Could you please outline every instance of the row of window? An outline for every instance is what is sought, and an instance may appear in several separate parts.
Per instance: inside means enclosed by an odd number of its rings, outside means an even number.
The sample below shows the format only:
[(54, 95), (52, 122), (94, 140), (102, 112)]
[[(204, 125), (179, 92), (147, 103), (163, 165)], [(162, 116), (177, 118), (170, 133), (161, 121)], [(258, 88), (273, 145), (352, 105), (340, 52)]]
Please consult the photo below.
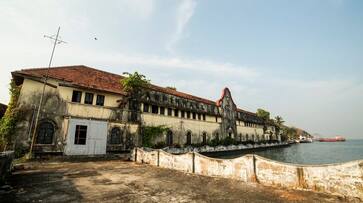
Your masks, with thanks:
[[(192, 119), (197, 120), (206, 120), (206, 115), (204, 114), (197, 113), (193, 112), (180, 110), (176, 109), (161, 107), (154, 105), (144, 104), (143, 107), (143, 112), (150, 113), (150, 105), (151, 107), (151, 113), (156, 114), (172, 116), (177, 117)], [(168, 114), (165, 114), (166, 113)]]
[[(247, 140), (264, 139), (264, 137), (261, 137), (258, 133), (257, 135), (253, 134), (252, 133), (249, 137), (249, 134), (246, 134), (244, 138), (242, 134), (243, 133), (239, 133), (239, 141)], [(173, 145), (173, 133), (172, 131), (168, 131), (166, 135), (166, 144), (170, 146)], [(191, 131), (187, 131), (186, 136), (186, 145), (191, 145), (192, 143), (192, 133)], [(207, 143), (207, 134), (208, 133), (204, 132), (202, 134), (202, 143), (205, 144)], [(215, 133), (215, 139), (218, 140), (219, 140), (219, 133)], [(231, 134), (229, 134), (229, 137), (231, 137)]]
[[(81, 103), (82, 93), (81, 91), (74, 90), (72, 96), (72, 102), (74, 102)], [(84, 100), (84, 104), (88, 104), (92, 105), (93, 103), (94, 98), (94, 94), (92, 93), (86, 92), (85, 95)], [(104, 106), (105, 95), (97, 95), (96, 100), (96, 105), (100, 106)]]
[[(36, 142), (38, 144), (52, 144), (55, 130), (53, 124), (49, 122), (43, 122), (39, 124), (38, 132)], [(76, 125), (74, 140), (74, 145), (86, 145), (87, 135), (87, 125)], [(109, 140), (108, 143), (111, 144), (122, 144), (123, 141), (122, 136), (122, 131), (119, 127), (115, 127), (111, 129)], [(169, 146), (173, 144), (173, 132), (168, 130), (166, 138), (166, 142)], [(187, 130), (186, 137), (186, 144), (188, 145), (192, 144), (192, 132)], [(245, 136), (246, 140), (252, 139), (253, 140), (260, 137), (260, 135), (251, 134), (251, 138), (247, 133)], [(206, 144), (207, 140), (207, 133), (203, 131), (202, 136), (202, 143)], [(218, 141), (219, 138), (219, 134), (216, 132), (215, 136)], [(240, 142), (242, 140), (242, 133), (239, 133)], [(228, 135), (231, 137), (231, 134)]]

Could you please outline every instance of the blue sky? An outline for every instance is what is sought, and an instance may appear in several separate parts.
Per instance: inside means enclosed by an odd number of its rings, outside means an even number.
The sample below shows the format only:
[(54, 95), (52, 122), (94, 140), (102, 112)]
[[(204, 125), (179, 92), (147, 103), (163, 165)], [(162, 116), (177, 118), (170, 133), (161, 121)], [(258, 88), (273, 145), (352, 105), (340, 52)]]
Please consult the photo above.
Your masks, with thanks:
[(116, 73), (127, 71), (140, 71), (149, 77), (154, 83), (164, 86), (176, 86), (178, 90), (214, 100), (218, 99), (224, 87), (229, 87), (238, 107), (254, 112), (258, 108), (264, 108), (270, 111), (273, 116), (280, 115), (291, 125), (303, 128), (310, 132), (328, 136), (341, 135), (351, 138), (363, 138), (361, 133), (363, 105), (363, 0), (310, 0), (298, 1), (280, 0), (270, 1), (266, 0), (206, 1), (191, 0), (165, 1), (157, 0), (109, 1), (105, 2), (97, 1), (31, 1), (5, 0), (0, 2), (0, 57), (0, 78), (2, 82), (0, 86), (0, 102), (7, 103), (9, 98), (7, 90), (11, 71), (28, 67), (42, 67), (47, 65), (51, 49), (51, 42), (43, 37), (44, 34), (55, 34), (57, 27), (61, 25), (61, 37), (69, 43), (58, 45), (54, 61), (54, 66), (82, 64)]

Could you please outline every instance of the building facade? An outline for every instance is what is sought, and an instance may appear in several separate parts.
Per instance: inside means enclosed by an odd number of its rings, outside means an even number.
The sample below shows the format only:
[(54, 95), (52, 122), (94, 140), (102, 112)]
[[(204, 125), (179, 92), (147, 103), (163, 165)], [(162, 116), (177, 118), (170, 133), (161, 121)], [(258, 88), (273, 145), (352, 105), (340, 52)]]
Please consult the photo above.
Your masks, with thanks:
[[(215, 102), (171, 89), (152, 85), (142, 89), (137, 101), (130, 99), (124, 91), (120, 83), (122, 76), (83, 66), (66, 66), (49, 69), (49, 79), (47, 80), (42, 108), (36, 133), (35, 148), (36, 152), (56, 152), (71, 155), (105, 154), (107, 152), (113, 152), (127, 150), (142, 145), (142, 126), (166, 126), (169, 130), (155, 139), (153, 143), (163, 143), (170, 146), (177, 145), (184, 146), (197, 143), (206, 144), (213, 139), (223, 139), (228, 136), (239, 142), (248, 141), (274, 140), (279, 141), (281, 135), (277, 135), (273, 123), (267, 122), (252, 113), (238, 108), (232, 98), (231, 91), (227, 88), (223, 89), (221, 98)], [(29, 147), (31, 140), (31, 135), (35, 127), (34, 123), (36, 112), (43, 86), (43, 78), (47, 72), (47, 68), (37, 68), (35, 69), (25, 69), (12, 72), (13, 79), (21, 88), (18, 106), (22, 115), (22, 120), (18, 123), (16, 146), (23, 147)]]

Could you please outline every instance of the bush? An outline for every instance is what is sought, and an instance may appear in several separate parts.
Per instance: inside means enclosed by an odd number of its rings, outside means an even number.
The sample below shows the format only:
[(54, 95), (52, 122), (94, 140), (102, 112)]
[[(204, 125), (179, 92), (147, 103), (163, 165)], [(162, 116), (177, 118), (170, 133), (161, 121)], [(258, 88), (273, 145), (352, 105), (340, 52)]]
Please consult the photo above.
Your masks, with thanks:
[(228, 136), (224, 139), (220, 141), (222, 141), (221, 144), (225, 146), (232, 145), (238, 144), (237, 143), (237, 141), (232, 138)]
[(159, 149), (165, 148), (166, 147), (166, 143), (164, 142), (159, 142), (155, 144), (152, 148)]
[(161, 135), (168, 130), (170, 129), (162, 125), (159, 126), (147, 126), (143, 127), (142, 132), (142, 143), (143, 147), (152, 147), (153, 145), (152, 143), (155, 138), (159, 136), (163, 136)]

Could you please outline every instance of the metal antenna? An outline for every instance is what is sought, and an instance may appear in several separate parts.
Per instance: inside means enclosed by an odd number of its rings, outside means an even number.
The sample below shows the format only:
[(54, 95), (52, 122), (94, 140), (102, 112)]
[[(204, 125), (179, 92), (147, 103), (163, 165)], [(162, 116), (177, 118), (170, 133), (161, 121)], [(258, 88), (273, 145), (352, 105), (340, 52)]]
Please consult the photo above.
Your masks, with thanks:
[(29, 156), (32, 157), (33, 150), (36, 134), (38, 126), (39, 117), (41, 108), (43, 101), (45, 90), (49, 74), (50, 67), (51, 67), (56, 45), (62, 43), (66, 43), (66, 42), (59, 39), (59, 37), (60, 27), (58, 27), (57, 33), (55, 37), (51, 36), (44, 35), (45, 38), (48, 38), (54, 41), (53, 47), (46, 74), (45, 77), (43, 74), (43, 81), (44, 79), (42, 92), (39, 103), (35, 120), (34, 129), (33, 133), (32, 134), (31, 146), (30, 147)]

